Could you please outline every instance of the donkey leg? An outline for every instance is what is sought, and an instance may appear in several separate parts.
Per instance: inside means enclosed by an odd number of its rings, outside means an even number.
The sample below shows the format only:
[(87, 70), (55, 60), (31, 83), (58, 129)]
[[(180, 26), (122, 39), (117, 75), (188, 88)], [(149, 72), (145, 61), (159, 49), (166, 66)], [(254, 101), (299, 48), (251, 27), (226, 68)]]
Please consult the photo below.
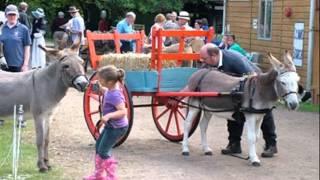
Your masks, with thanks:
[(263, 117), (264, 116), (257, 115), (256, 120), (256, 127), (255, 125), (256, 131), (256, 138), (257, 140), (255, 141), (259, 141), (258, 140), (261, 136), (261, 128)]
[(187, 117), (184, 122), (184, 133), (182, 145), (182, 155), (187, 156), (189, 155), (188, 141), (189, 133), (190, 128), (192, 124), (192, 121), (195, 117), (199, 111), (199, 109), (191, 108), (190, 106), (189, 111)]
[(49, 171), (51, 168), (51, 166), (49, 164), (49, 157), (48, 152), (49, 140), (50, 124), (49, 120), (47, 120), (44, 122), (45, 126), (45, 138), (44, 143), (45, 141), (44, 148), (44, 160), (45, 164), (48, 168)]
[(249, 153), (249, 159), (252, 165), (255, 166), (260, 166), (260, 161), (257, 155), (256, 150), (256, 139), (257, 141), (256, 135), (257, 137), (256, 128), (256, 116), (253, 114), (246, 114), (246, 121), (247, 135), (248, 139)]
[(207, 135), (206, 131), (207, 133), (208, 124), (212, 116), (212, 113), (208, 112), (206, 112), (205, 110), (204, 115), (200, 122), (201, 138), (202, 149), (203, 149), (205, 155), (212, 155), (212, 149), (208, 146), (207, 141)]
[(44, 161), (44, 153), (45, 135), (44, 118), (40, 115), (36, 116), (34, 116), (35, 121), (36, 135), (36, 141), (38, 153), (38, 160), (37, 164), (40, 172), (46, 172), (48, 169)]

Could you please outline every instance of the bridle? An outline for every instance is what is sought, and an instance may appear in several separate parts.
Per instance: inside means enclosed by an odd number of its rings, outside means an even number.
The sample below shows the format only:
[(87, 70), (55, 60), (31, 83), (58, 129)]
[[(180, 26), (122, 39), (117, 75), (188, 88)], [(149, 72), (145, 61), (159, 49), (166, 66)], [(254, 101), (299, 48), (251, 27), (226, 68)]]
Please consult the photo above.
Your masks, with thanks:
[[(77, 74), (71, 78), (71, 83), (73, 88), (74, 87), (75, 89), (79, 88), (75, 85), (74, 81), (75, 82), (77, 78), (82, 77), (84, 77), (87, 81), (88, 79), (85, 75), (81, 74)], [(62, 57), (57, 61), (61, 62), (66, 60), (64, 59), (68, 56), (66, 55)]]
[[(285, 97), (291, 94), (298, 94), (298, 92), (296, 91), (289, 91), (287, 92), (282, 95), (279, 96), (284, 99)], [(284, 74), (293, 72), (296, 73), (295, 71), (287, 71), (280, 73), (278, 77), (276, 78), (278, 78), (284, 75)], [(277, 87), (278, 86), (275, 86), (277, 93), (278, 95)]]

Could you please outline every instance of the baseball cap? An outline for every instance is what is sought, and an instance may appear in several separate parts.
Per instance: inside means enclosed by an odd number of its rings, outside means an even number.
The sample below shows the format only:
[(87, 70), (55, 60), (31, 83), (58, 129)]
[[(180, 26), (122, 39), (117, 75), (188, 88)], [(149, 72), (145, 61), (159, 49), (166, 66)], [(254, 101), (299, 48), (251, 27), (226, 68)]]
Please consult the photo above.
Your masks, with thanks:
[(11, 14), (15, 14), (18, 15), (19, 14), (17, 6), (16, 6), (12, 4), (8, 5), (5, 9), (5, 15)]

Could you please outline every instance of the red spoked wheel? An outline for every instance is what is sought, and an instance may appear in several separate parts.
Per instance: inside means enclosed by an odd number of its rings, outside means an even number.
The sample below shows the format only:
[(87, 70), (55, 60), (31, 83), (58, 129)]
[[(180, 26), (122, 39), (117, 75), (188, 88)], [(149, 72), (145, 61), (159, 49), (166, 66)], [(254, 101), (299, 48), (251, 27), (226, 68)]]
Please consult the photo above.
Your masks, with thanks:
[[(184, 124), (184, 120), (186, 119), (188, 111), (188, 107), (180, 103), (179, 102), (176, 106), (172, 106), (168, 104), (169, 97), (153, 97), (152, 100), (152, 113), (155, 124), (157, 128), (161, 134), (163, 136), (170, 141), (175, 142), (179, 142), (183, 140)], [(192, 124), (189, 133), (189, 137), (193, 134), (197, 127), (201, 117), (201, 110), (195, 117), (192, 122)]]
[[(97, 80), (96, 71), (90, 78), (90, 83), (84, 94), (83, 105), (84, 114), (86, 123), (90, 132), (95, 140), (97, 140), (103, 128), (103, 126), (100, 122), (100, 120), (102, 116), (102, 106), (103, 94), (100, 93), (93, 90), (93, 83)], [(123, 89), (123, 93), (125, 97), (127, 110), (127, 114), (129, 125), (128, 130), (124, 136), (120, 138), (118, 142), (116, 143), (114, 147), (116, 147), (122, 144), (127, 138), (128, 137), (132, 127), (133, 121), (133, 109), (132, 100), (130, 95), (125, 85), (121, 88)]]

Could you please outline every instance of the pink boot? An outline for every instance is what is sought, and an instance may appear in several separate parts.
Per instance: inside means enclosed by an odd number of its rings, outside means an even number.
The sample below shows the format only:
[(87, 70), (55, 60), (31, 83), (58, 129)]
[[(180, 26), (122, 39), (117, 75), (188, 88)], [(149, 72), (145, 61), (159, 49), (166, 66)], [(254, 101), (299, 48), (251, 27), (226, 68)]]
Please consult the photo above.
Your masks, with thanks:
[(104, 160), (103, 166), (107, 173), (107, 175), (106, 179), (109, 180), (116, 180), (118, 179), (116, 175), (117, 161), (112, 157), (111, 157), (106, 160)]
[(84, 180), (105, 180), (106, 178), (105, 173), (105, 169), (103, 167), (104, 160), (97, 154), (96, 153), (95, 160), (95, 170), (93, 174), (89, 176), (85, 177), (84, 176)]

